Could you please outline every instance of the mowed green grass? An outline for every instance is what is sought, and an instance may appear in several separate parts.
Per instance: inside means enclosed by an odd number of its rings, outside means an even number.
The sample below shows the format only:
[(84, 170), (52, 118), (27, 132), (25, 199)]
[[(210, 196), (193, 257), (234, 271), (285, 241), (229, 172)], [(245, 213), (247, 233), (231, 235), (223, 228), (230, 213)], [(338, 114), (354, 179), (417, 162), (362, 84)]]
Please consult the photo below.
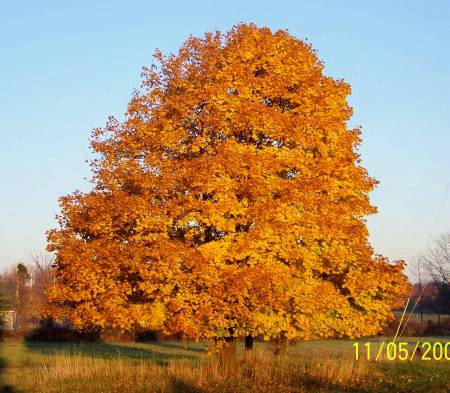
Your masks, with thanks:
[[(113, 374), (116, 366), (119, 374), (124, 373), (123, 368), (153, 364), (163, 376), (165, 371), (177, 364), (201, 365), (201, 361), (215, 356), (207, 353), (208, 346), (202, 343), (161, 342), (143, 343), (28, 343), (16, 341), (7, 341), (0, 344), (1, 371), (1, 385), (4, 392), (38, 392), (45, 391), (58, 392), (81, 391), (152, 391), (138, 389), (139, 381), (133, 386), (112, 387), (108, 388), (108, 378), (114, 379), (114, 386), (121, 386)], [(424, 361), (417, 357), (410, 361), (389, 360), (381, 358), (376, 362), (372, 359), (384, 338), (367, 340), (357, 340), (360, 344), (360, 356), (367, 365), (369, 371), (365, 377), (353, 386), (339, 381), (322, 385), (318, 382), (305, 390), (282, 390), (296, 392), (349, 392), (353, 393), (386, 392), (418, 392), (437, 393), (450, 391), (450, 359)], [(290, 345), (287, 357), (280, 361), (305, 362), (315, 358), (315, 368), (335, 367), (340, 361), (345, 362), (353, 361), (355, 356), (355, 341), (335, 339), (331, 340), (305, 341)], [(103, 381), (84, 381), (85, 385), (77, 383), (79, 368), (85, 361), (93, 367), (108, 361), (108, 373)], [(206, 392), (233, 392), (232, 388), (217, 387), (218, 390), (199, 389), (177, 384), (160, 391), (201, 393)], [(256, 342), (254, 352), (276, 360), (274, 344)], [(66, 367), (60, 378), (56, 375), (52, 376), (49, 386), (45, 387), (39, 386), (40, 375), (52, 375), (52, 370), (65, 361)], [(422, 337), (420, 342), (449, 342), (450, 337)], [(367, 362), (365, 358), (365, 342), (369, 342), (374, 353), (371, 361)], [(411, 353), (418, 338), (402, 338), (401, 341), (408, 342), (408, 348)], [(243, 358), (243, 343), (238, 344), (238, 359)], [(72, 361), (74, 366), (74, 376), (70, 378)], [(326, 363), (327, 358), (335, 359), (334, 363)], [(276, 386), (271, 390), (266, 391), (278, 391)], [(239, 390), (242, 392), (258, 390)], [(324, 374), (330, 371), (323, 369)], [(131, 383), (125, 379), (123, 383)]]

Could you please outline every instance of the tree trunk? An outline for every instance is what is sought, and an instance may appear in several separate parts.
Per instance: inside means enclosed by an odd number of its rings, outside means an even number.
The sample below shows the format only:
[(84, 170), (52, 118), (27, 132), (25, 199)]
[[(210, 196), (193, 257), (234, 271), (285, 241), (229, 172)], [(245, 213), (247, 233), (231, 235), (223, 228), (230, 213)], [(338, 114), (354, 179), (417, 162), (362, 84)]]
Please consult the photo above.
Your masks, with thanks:
[(246, 360), (250, 360), (252, 358), (253, 354), (253, 345), (254, 341), (252, 336), (250, 335), (249, 335), (245, 337), (245, 344), (244, 357)]
[(253, 346), (254, 342), (253, 337), (250, 335), (249, 335), (245, 337), (245, 351), (251, 351), (253, 350)]
[(281, 337), (275, 340), (275, 355), (278, 356), (287, 356), (288, 352), (289, 344), (287, 337)]
[(220, 349), (219, 356), (219, 360), (222, 365), (226, 367), (233, 366), (236, 362), (236, 342), (235, 337), (225, 337), (223, 341), (224, 341), (222, 348)]

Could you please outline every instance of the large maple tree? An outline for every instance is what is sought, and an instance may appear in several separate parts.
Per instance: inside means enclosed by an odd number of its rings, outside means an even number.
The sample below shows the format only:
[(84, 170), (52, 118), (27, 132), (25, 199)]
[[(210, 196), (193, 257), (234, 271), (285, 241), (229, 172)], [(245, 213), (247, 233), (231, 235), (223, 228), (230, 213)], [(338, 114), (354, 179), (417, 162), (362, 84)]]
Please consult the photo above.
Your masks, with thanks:
[(202, 38), (189, 37), (176, 55), (155, 54), (155, 65), (144, 70), (142, 89), (134, 94), (123, 122), (111, 118), (105, 127), (93, 131), (91, 145), (96, 158), (92, 160), (93, 190), (86, 193), (76, 192), (60, 199), (59, 228), (49, 232), (49, 249), (56, 252), (56, 284), (49, 293), (54, 315), (65, 315), (78, 327), (157, 328), (167, 333), (181, 332), (193, 338), (217, 338), (229, 336), (299, 337), (359, 336), (377, 334), (390, 317), (393, 303), (407, 286), (402, 262), (392, 263), (375, 253), (369, 243), (365, 217), (377, 210), (370, 204), (368, 195), (377, 183), (361, 165), (359, 154), (360, 129), (350, 129), (347, 124), (352, 112), (347, 102), (351, 85), (323, 74), (324, 66), (310, 45), (283, 31), (276, 32), (250, 24), (239, 24), (227, 33), (208, 33)]

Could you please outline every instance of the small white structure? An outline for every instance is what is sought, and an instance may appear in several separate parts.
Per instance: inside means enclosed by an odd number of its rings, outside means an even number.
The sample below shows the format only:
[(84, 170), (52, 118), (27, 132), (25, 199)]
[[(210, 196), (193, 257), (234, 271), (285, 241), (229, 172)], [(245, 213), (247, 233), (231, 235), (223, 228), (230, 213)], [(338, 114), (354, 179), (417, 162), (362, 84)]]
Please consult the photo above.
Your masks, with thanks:
[(3, 323), (0, 326), (1, 329), (12, 330), (16, 329), (17, 327), (17, 315), (16, 311), (10, 310), (6, 311), (0, 311), (0, 318)]

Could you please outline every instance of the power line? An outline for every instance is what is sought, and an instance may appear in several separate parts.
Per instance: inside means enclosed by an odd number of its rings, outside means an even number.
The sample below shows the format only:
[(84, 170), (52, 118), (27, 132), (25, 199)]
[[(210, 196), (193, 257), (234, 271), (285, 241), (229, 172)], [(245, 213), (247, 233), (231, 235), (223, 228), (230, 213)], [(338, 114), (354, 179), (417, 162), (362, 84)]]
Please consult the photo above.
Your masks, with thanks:
[[(429, 237), (428, 241), (427, 248), (429, 248), (435, 231), (439, 220), (443, 210), (450, 188), (450, 182), (448, 182), (446, 186), (442, 200), (434, 221)], [(425, 289), (426, 285), (425, 284), (422, 288), (420, 293), (411, 311), (408, 316), (404, 325), (398, 336), (399, 339), (403, 333), (405, 329), (421, 298)], [(410, 296), (405, 306), (405, 308), (394, 338), (394, 342), (395, 341), (404, 317), (407, 308), (411, 297), (414, 286), (413, 287)]]
[(439, 220), (443, 210), (448, 194), (450, 190), (450, 182), (448, 182), (446, 186), (444, 194), (442, 199), (441, 204), (434, 221), (430, 234), (427, 246), (428, 248), (430, 245)]

